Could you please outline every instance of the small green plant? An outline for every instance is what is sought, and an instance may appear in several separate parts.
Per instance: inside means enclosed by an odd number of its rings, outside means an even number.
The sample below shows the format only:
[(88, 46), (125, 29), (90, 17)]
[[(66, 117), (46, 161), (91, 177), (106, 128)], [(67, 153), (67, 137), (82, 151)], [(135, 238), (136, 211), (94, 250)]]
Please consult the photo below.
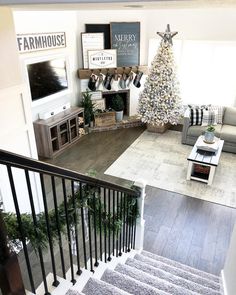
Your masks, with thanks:
[(91, 177), (96, 177), (97, 175), (97, 171), (94, 169), (93, 168), (89, 169), (86, 173), (86, 175), (90, 176)]
[(125, 110), (124, 109), (124, 102), (122, 97), (118, 94), (117, 94), (112, 98), (111, 107), (112, 109), (118, 112), (119, 111)]
[(91, 120), (92, 122), (94, 118), (94, 104), (91, 99), (92, 94), (87, 89), (85, 93), (84, 91), (82, 94), (81, 108), (82, 106), (84, 109), (84, 116), (85, 124), (90, 124)]
[(215, 127), (213, 125), (209, 125), (206, 130), (206, 131), (210, 132), (214, 132), (215, 131)]
[[(104, 232), (114, 232), (114, 234), (118, 236), (123, 224), (123, 218), (120, 216), (127, 216), (126, 222), (133, 225), (138, 216), (138, 210), (136, 198), (127, 198), (126, 204), (121, 207), (117, 206), (116, 210), (111, 213), (107, 212), (102, 201), (103, 196), (103, 192), (96, 186), (86, 184), (73, 195), (68, 195), (66, 199), (67, 203), (66, 210), (64, 202), (60, 203), (57, 208), (57, 210), (53, 209), (48, 211), (48, 216), (50, 227), (50, 237), (54, 244), (58, 243), (58, 229), (62, 234), (66, 234), (67, 230), (67, 221), (71, 230), (73, 230), (74, 226), (80, 222), (80, 219), (75, 220), (75, 212), (82, 208), (87, 208), (89, 213), (94, 215), (96, 223), (95, 226)], [(37, 252), (39, 246), (43, 250), (47, 249), (49, 243), (45, 212), (36, 214), (37, 226), (36, 228), (32, 214), (28, 213), (21, 213), (21, 223), (26, 240), (31, 242), (32, 248)], [(22, 238), (18, 223), (17, 215), (15, 213), (7, 212), (2, 212), (2, 219), (6, 227), (9, 243), (9, 249), (22, 249), (21, 240)], [(6, 249), (8, 242), (3, 234), (1, 223), (1, 215), (0, 218), (0, 263), (4, 260), (8, 249)]]

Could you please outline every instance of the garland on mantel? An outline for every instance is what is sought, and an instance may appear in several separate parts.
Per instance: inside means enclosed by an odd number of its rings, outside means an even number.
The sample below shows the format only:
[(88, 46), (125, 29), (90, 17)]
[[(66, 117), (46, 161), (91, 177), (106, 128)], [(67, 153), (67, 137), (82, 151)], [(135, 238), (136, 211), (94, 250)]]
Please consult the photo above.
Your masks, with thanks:
[[(77, 216), (82, 208), (88, 208), (91, 218), (95, 217), (96, 225), (101, 227), (103, 232), (108, 231), (114, 232), (118, 234), (121, 228), (124, 214), (127, 214), (126, 222), (130, 224), (138, 217), (138, 212), (135, 198), (127, 198), (127, 203), (124, 212), (124, 206), (116, 208), (116, 212), (108, 214), (104, 209), (104, 205), (101, 201), (101, 196), (98, 188), (87, 185), (83, 186), (81, 197), (79, 191), (75, 193), (74, 201), (71, 195), (67, 196), (67, 208), (69, 224), (72, 231), (75, 226), (79, 224), (78, 217), (77, 220), (77, 224), (75, 224), (75, 211)], [(46, 249), (48, 245), (48, 236), (46, 224), (45, 213), (43, 212), (36, 215), (37, 223), (37, 227), (34, 226), (32, 214), (26, 213), (21, 214), (21, 218), (22, 226), (26, 240), (31, 242), (33, 248), (36, 252), (39, 246), (42, 249)], [(66, 218), (64, 202), (63, 202), (57, 207), (58, 213), (56, 217), (56, 210), (52, 209), (48, 211), (48, 216), (50, 227), (50, 236), (53, 242), (58, 241), (58, 227), (60, 232), (65, 234), (67, 229), (66, 222)], [(21, 249), (21, 237), (17, 217), (15, 213), (2, 212), (3, 217), (6, 227), (10, 246), (17, 249)], [(101, 215), (101, 221), (99, 220)], [(57, 218), (59, 222), (56, 222)]]

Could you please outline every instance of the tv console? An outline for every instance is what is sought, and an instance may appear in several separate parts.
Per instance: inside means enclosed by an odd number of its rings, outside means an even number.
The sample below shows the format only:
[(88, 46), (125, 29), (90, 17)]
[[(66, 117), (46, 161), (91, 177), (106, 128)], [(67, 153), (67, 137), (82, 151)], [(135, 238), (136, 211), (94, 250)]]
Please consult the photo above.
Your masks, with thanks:
[(40, 119), (33, 122), (36, 141), (37, 148), (39, 156), (45, 158), (52, 158), (67, 147), (78, 140), (84, 133), (84, 109), (77, 107), (72, 107), (59, 113), (52, 117), (45, 120), (44, 119)]

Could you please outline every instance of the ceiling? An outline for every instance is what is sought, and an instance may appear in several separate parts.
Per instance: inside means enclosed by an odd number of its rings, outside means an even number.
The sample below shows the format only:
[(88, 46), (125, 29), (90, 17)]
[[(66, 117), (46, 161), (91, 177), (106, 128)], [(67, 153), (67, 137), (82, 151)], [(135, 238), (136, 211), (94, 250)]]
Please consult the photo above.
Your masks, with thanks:
[(156, 0), (152, 1), (142, 0), (101, 0), (69, 0), (65, 1), (61, 0), (0, 0), (0, 5), (9, 5), (13, 8), (17, 10), (85, 10), (89, 9), (104, 10), (110, 10), (131, 9), (129, 10), (138, 9), (151, 9), (174, 8), (184, 8), (221, 7), (225, 7), (236, 6), (236, 0)]

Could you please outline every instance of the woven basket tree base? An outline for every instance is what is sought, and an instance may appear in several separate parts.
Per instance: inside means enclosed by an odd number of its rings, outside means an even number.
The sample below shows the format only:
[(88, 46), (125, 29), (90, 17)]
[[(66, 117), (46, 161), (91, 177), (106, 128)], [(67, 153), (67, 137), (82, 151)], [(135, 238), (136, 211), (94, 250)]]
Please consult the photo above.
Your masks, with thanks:
[(166, 130), (170, 128), (171, 124), (169, 123), (162, 125), (157, 125), (147, 124), (147, 129), (149, 132), (158, 133), (164, 133)]

